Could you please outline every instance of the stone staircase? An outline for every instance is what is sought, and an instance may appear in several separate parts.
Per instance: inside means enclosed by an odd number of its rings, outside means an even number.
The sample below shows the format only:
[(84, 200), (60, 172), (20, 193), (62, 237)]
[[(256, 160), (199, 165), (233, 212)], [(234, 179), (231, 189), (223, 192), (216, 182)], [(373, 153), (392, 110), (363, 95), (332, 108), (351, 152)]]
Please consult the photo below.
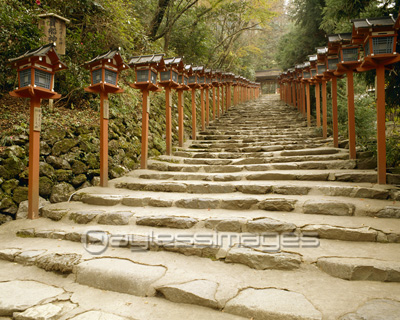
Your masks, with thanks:
[[(4, 270), (12, 266), (18, 274), (0, 276), (0, 315), (20, 319), (40, 319), (32, 315), (53, 312), (54, 319), (177, 319), (183, 316), (192, 319), (400, 319), (400, 188), (400, 176), (388, 174), (388, 185), (376, 185), (376, 171), (357, 169), (358, 161), (349, 159), (347, 150), (332, 147), (332, 139), (322, 139), (294, 109), (279, 102), (276, 96), (265, 96), (258, 100), (233, 107), (183, 148), (178, 148), (172, 156), (163, 156), (150, 160), (148, 170), (136, 170), (123, 177), (110, 181), (108, 188), (93, 187), (84, 189), (71, 196), (71, 201), (49, 205), (41, 209), (42, 218), (34, 221), (19, 220), (10, 222), (0, 228), (0, 267)], [(44, 286), (54, 294), (37, 301), (10, 302), (5, 306), (2, 300), (21, 293), (21, 281), (33, 288)]]

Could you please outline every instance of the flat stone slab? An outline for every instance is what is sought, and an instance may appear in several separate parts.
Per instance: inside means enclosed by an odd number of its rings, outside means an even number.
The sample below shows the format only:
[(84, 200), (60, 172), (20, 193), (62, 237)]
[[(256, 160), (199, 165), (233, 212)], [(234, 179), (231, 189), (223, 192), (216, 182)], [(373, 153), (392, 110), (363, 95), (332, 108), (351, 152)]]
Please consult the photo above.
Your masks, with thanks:
[(33, 265), (38, 257), (45, 253), (47, 251), (45, 250), (32, 250), (28, 251), (25, 251), (15, 257), (14, 261), (25, 265)]
[(355, 210), (355, 206), (353, 204), (349, 203), (342, 202), (330, 200), (307, 200), (303, 205), (303, 212), (306, 214), (321, 214), (325, 215), (344, 216), (350, 216), (354, 215)]
[(166, 268), (161, 266), (144, 265), (135, 263), (129, 260), (108, 258), (101, 258), (83, 262), (76, 266), (76, 280), (78, 283), (101, 289), (130, 294), (138, 296), (152, 296), (155, 294), (155, 290), (152, 284), (163, 276), (166, 272)]
[(149, 217), (137, 217), (136, 224), (138, 225), (142, 225), (158, 227), (174, 228), (181, 229), (187, 229), (193, 227), (198, 221), (197, 219), (188, 217), (182, 217), (160, 216), (151, 216)]
[(302, 232), (309, 233), (316, 233), (320, 238), (341, 240), (344, 241), (369, 241), (374, 242), (377, 240), (378, 232), (374, 230), (367, 227), (357, 228), (349, 228), (341, 227), (326, 225), (309, 225), (302, 228)]
[(73, 267), (79, 263), (81, 258), (81, 255), (73, 253), (69, 254), (64, 254), (53, 253), (44, 255), (36, 259), (35, 263), (38, 267), (43, 269), (47, 271), (51, 271), (60, 272), (65, 274), (72, 273)]
[(72, 318), (69, 319), (72, 320), (128, 320), (128, 318), (122, 317), (112, 314), (104, 312), (98, 311), (89, 311), (78, 315)]
[(21, 312), (42, 302), (49, 299), (54, 298), (65, 292), (63, 289), (33, 281), (21, 281), (17, 280), (17, 281), (0, 282), (0, 316), (12, 316), (14, 312)]
[(341, 320), (381, 320), (396, 320), (400, 319), (400, 301), (395, 301), (383, 299), (376, 299), (367, 302), (358, 309), (355, 313), (351, 313), (344, 316), (339, 319)]
[(196, 280), (180, 284), (175, 284), (162, 286), (157, 288), (157, 291), (161, 292), (168, 300), (179, 303), (185, 303), (198, 305), (207, 307), (212, 308), (217, 308), (218, 306), (217, 299), (216, 301), (215, 296), (218, 286), (219, 285), (215, 282), (207, 280)]
[(400, 263), (395, 261), (385, 261), (367, 258), (341, 258), (334, 257), (330, 258), (319, 258), (316, 265), (323, 271), (335, 277), (348, 280), (364, 280), (375, 281), (396, 282), (400, 282)]
[(263, 252), (249, 248), (234, 246), (228, 252), (225, 259), (225, 262), (230, 263), (238, 263), (246, 265), (253, 269), (262, 270), (269, 269), (290, 270), (299, 268), (302, 261), (301, 255), (296, 253), (282, 252)]
[(16, 315), (14, 313), (14, 319), (17, 320), (54, 320), (58, 319), (63, 309), (62, 307), (51, 303), (48, 304), (31, 307), (23, 312)]
[(110, 225), (128, 225), (129, 223), (129, 219), (132, 217), (133, 213), (128, 211), (119, 211), (121, 212), (116, 212), (104, 213), (99, 216), (98, 222), (99, 224)]
[(247, 226), (247, 231), (251, 233), (277, 232), (281, 233), (286, 232), (292, 232), (296, 229), (296, 225), (295, 224), (282, 221), (270, 218), (263, 218), (259, 219), (256, 219), (248, 222), (246, 226)]
[(301, 294), (285, 290), (270, 288), (272, 289), (261, 289), (247, 288), (242, 291), (235, 297), (229, 301), (227, 303), (224, 309), (225, 312), (245, 317), (247, 319), (251, 317), (258, 320), (318, 320), (322, 319), (321, 313)]

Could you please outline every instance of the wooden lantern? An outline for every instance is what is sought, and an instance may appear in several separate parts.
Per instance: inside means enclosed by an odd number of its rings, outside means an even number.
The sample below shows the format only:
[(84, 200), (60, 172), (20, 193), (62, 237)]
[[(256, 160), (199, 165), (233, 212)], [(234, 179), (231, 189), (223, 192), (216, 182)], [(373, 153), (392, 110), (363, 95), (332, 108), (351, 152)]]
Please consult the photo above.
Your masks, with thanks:
[(315, 78), (317, 74), (317, 62), (318, 58), (316, 54), (314, 55), (309, 55), (308, 57), (310, 64), (310, 69), (311, 79), (315, 79)]
[(164, 64), (165, 64), (164, 68), (160, 71), (160, 79), (158, 83), (160, 85), (164, 87), (169, 86), (167, 87), (175, 88), (179, 86), (180, 84), (179, 74), (179, 70), (182, 70), (184, 66), (182, 57), (172, 57), (174, 58), (170, 58), (164, 59)]
[(90, 86), (84, 90), (91, 92), (100, 92), (102, 91), (108, 93), (122, 93), (123, 91), (118, 85), (119, 75), (120, 71), (129, 69), (129, 67), (123, 60), (120, 54), (120, 48), (115, 50), (111, 50), (104, 54), (99, 55), (90, 61), (85, 63), (85, 67), (90, 70), (91, 76), (91, 86)]
[(17, 70), (19, 87), (9, 94), (14, 97), (25, 98), (30, 98), (29, 148), (29, 173), (28, 196), (28, 219), (35, 219), (39, 217), (39, 172), (40, 150), (41, 112), (40, 103), (41, 99), (56, 99), (62, 96), (54, 91), (54, 73), (67, 68), (65, 64), (60, 61), (55, 49), (55, 42), (41, 47), (27, 52), (21, 56), (10, 60), (10, 64)]
[(136, 82), (130, 85), (134, 88), (143, 90), (156, 91), (158, 90), (157, 82), (158, 76), (159, 71), (165, 68), (165, 64), (163, 58), (164, 54), (157, 54), (153, 55), (138, 56), (134, 57), (129, 61), (129, 66), (135, 69), (136, 77)]

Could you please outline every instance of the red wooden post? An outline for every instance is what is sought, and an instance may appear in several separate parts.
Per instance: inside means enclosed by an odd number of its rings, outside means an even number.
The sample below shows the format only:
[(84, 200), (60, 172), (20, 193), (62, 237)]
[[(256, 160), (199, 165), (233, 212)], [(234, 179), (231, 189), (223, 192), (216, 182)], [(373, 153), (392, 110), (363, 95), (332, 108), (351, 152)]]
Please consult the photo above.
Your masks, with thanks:
[(210, 111), (209, 104), (209, 88), (208, 86), (205, 90), (206, 100), (206, 125), (209, 126), (209, 115)]
[(108, 187), (108, 115), (105, 114), (106, 109), (108, 109), (108, 95), (106, 91), (101, 91), (100, 94), (100, 186), (104, 187)]
[(221, 117), (220, 116), (220, 88), (221, 87), (217, 86), (217, 93), (216, 97), (217, 105), (217, 118)]
[(378, 184), (386, 184), (386, 132), (385, 134), (386, 129), (385, 125), (386, 121), (385, 102), (385, 69), (384, 65), (378, 65), (376, 69), (377, 83), (377, 88), (376, 86), (377, 94), (377, 151), (378, 157), (377, 161), (378, 167)]
[(172, 104), (172, 95), (171, 88), (169, 87), (165, 87), (166, 107), (166, 155), (171, 155), (172, 153)]
[(323, 138), (327, 138), (327, 84), (326, 80), (322, 80), (322, 103), (323, 109)]
[(311, 127), (311, 112), (310, 89), (310, 82), (307, 82), (306, 84), (307, 94), (306, 92), (307, 100), (307, 123), (308, 127)]
[(29, 143), (29, 171), (28, 194), (28, 219), (35, 219), (39, 218), (39, 172), (40, 150), (40, 128), (35, 128), (35, 118), (41, 113), (40, 104), (40, 98), (36, 97), (32, 97), (30, 100), (30, 127), (29, 134), (30, 132)]
[(337, 99), (337, 77), (333, 75), (332, 80), (332, 113), (333, 131), (333, 135), (334, 147), (338, 148), (338, 118)]
[(203, 86), (200, 90), (201, 109), (201, 127), (204, 132), (205, 129), (205, 108), (204, 93), (204, 89)]
[(347, 78), (347, 87), (348, 109), (348, 129), (349, 147), (350, 159), (356, 159), (356, 145), (355, 122), (355, 117), (354, 94), (354, 84), (353, 71), (351, 70), (346, 72)]
[(320, 84), (317, 80), (315, 87), (316, 97), (316, 113), (317, 127), (320, 127), (321, 125), (321, 118), (320, 101)]
[(195, 93), (196, 89), (194, 88), (191, 89), (192, 95), (191, 94), (192, 101), (191, 101), (192, 103), (192, 140), (196, 140), (196, 108)]
[(142, 93), (142, 126), (141, 147), (141, 169), (147, 169), (148, 149), (148, 136), (149, 120), (150, 102), (149, 95), (149, 91), (147, 90), (143, 90)]
[(216, 116), (216, 90), (215, 86), (213, 86), (212, 91), (212, 105), (213, 103), (212, 110), (213, 120), (215, 120)]
[(183, 90), (178, 90), (178, 139), (179, 147), (183, 147), (184, 139), (184, 109), (183, 111), (184, 99)]

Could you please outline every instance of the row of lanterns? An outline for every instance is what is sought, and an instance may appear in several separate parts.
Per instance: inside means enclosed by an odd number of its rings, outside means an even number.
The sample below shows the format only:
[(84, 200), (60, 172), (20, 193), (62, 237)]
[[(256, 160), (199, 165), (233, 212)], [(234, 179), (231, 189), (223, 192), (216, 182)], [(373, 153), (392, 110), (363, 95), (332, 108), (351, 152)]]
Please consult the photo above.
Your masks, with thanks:
[(316, 48), (316, 54), (308, 56), (308, 61), (297, 65), (283, 73), (279, 77), (281, 100), (296, 107), (307, 117), (308, 125), (311, 126), (310, 95), (310, 85), (316, 85), (316, 116), (317, 126), (321, 127), (321, 90), (322, 92), (323, 137), (327, 138), (327, 82), (332, 80), (332, 121), (334, 146), (338, 148), (338, 123), (337, 100), (337, 79), (346, 75), (347, 82), (349, 153), (351, 159), (356, 159), (356, 147), (354, 97), (354, 89), (353, 76), (354, 72), (363, 72), (376, 69), (377, 122), (378, 184), (386, 184), (386, 147), (385, 124), (385, 68), (399, 61), (400, 56), (396, 49), (400, 25), (400, 14), (395, 20), (392, 16), (376, 18), (352, 20), (353, 28), (352, 33), (328, 35), (328, 43), (326, 47)]
[[(129, 85), (133, 88), (141, 90), (143, 96), (142, 111), (142, 134), (141, 169), (147, 168), (148, 141), (148, 132), (150, 108), (149, 92), (159, 92), (164, 88), (166, 95), (166, 152), (169, 156), (172, 151), (172, 121), (171, 117), (172, 99), (172, 88), (178, 92), (179, 146), (183, 146), (184, 134), (183, 91), (192, 90), (192, 139), (196, 139), (196, 111), (195, 90), (201, 90), (201, 122), (203, 131), (209, 123), (209, 90), (212, 89), (212, 113), (213, 119), (220, 116), (220, 109), (223, 114), (231, 106), (232, 90), (233, 86), (233, 105), (257, 98), (261, 92), (259, 83), (252, 82), (243, 77), (230, 73), (199, 67), (184, 64), (183, 59), (179, 57), (165, 59), (163, 54), (146, 55), (134, 57), (126, 64), (117, 49), (98, 56), (85, 64), (91, 75), (91, 85), (85, 91), (100, 94), (100, 185), (104, 187), (108, 185), (108, 130), (109, 108), (108, 94), (125, 92), (118, 85), (119, 76), (121, 71), (134, 68), (136, 75), (136, 82)], [(54, 89), (54, 77), (56, 72), (67, 68), (65, 64), (61, 62), (55, 50), (55, 43), (51, 43), (37, 49), (29, 51), (21, 56), (10, 60), (12, 67), (16, 68), (18, 73), (18, 88), (9, 93), (13, 97), (30, 98), (29, 186), (28, 191), (28, 218), (33, 219), (39, 217), (39, 161), (40, 147), (41, 113), (40, 103), (41, 99), (56, 99), (62, 97)]]

